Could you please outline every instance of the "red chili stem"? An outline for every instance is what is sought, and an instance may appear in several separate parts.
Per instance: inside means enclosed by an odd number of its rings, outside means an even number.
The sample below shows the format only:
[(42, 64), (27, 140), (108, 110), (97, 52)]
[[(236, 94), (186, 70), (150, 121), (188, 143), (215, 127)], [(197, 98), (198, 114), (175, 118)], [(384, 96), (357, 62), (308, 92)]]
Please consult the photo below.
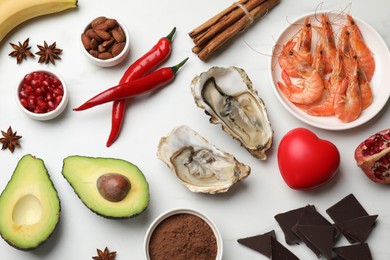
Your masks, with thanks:
[(189, 59), (187, 58), (178, 64), (172, 67), (168, 67), (162, 68), (153, 72), (149, 74), (144, 77), (115, 86), (108, 89), (95, 96), (77, 108), (72, 109), (75, 111), (80, 111), (88, 109), (92, 107), (117, 100), (136, 96), (156, 89), (166, 85), (174, 79), (177, 72), (186, 62)]
[[(162, 38), (157, 42), (155, 46), (133, 63), (126, 71), (122, 77), (119, 83), (120, 84), (139, 78), (143, 76), (155, 68), (169, 57), (172, 49), (172, 39), (176, 31), (176, 27), (174, 27), (171, 32), (167, 36)], [(106, 143), (107, 148), (112, 145), (112, 144), (118, 137), (123, 124), (125, 114), (126, 106), (126, 99), (121, 99), (113, 102), (112, 111), (111, 129), (110, 134)]]

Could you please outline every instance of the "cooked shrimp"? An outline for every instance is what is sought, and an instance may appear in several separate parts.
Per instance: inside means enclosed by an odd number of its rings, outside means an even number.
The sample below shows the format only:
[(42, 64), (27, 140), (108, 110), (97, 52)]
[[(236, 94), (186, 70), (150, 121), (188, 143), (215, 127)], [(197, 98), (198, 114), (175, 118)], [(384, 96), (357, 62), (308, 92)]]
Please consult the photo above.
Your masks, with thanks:
[(352, 66), (351, 71), (342, 81), (335, 95), (334, 100), (334, 104), (335, 114), (337, 118), (346, 123), (351, 122), (358, 118), (361, 113), (362, 107), (362, 102), (360, 92), (359, 81), (358, 83), (357, 61), (353, 62), (352, 58), (351, 63)]
[(350, 37), (350, 33), (348, 29), (348, 26), (343, 26), (339, 35), (338, 43), (337, 47), (339, 54), (343, 55), (344, 56), (351, 56), (352, 50), (351, 51)]
[(294, 65), (290, 63), (288, 58), (289, 52), (295, 48), (298, 54), (303, 58), (310, 64), (312, 63), (311, 47), (312, 37), (312, 30), (310, 18), (306, 17), (302, 26), (297, 35), (290, 39), (282, 48), (282, 50), (278, 59), (279, 64), (282, 69), (291, 77), (299, 77), (299, 73), (295, 70)]
[(375, 69), (375, 61), (374, 56), (372, 52), (368, 47), (365, 42), (360, 30), (351, 15), (347, 15), (348, 24), (347, 24), (350, 35), (350, 40), (351, 46), (353, 50), (358, 61), (359, 65), (365, 74), (368, 82), (372, 79)]
[(321, 45), (320, 45), (323, 57), (322, 62), (324, 62), (324, 74), (330, 73), (332, 70), (332, 65), (334, 61), (334, 59), (336, 55), (336, 47), (332, 25), (327, 14), (322, 14), (321, 17), (321, 26), (317, 27), (316, 27), (319, 33)]
[(327, 81), (324, 81), (324, 91), (322, 97), (318, 100), (310, 104), (306, 105), (296, 104), (296, 106), (308, 114), (314, 116), (329, 116), (334, 115), (334, 107), (333, 103), (334, 99), (334, 94), (330, 88), (330, 84), (329, 80), (325, 80)]
[(325, 64), (323, 52), (323, 46), (321, 42), (317, 42), (313, 57), (312, 66), (315, 69), (319, 72), (322, 77), (325, 75)]
[(311, 45), (312, 43), (312, 29), (311, 22), (309, 17), (305, 17), (304, 24), (301, 29), (298, 36), (297, 53), (303, 58), (310, 64), (312, 63)]
[(361, 92), (362, 105), (362, 109), (364, 109), (368, 107), (372, 102), (373, 98), (373, 95), (370, 83), (367, 79), (367, 78), (363, 70), (362, 71), (360, 67), (358, 67), (358, 79)]
[(289, 54), (293, 49), (296, 44), (297, 43), (292, 40), (294, 39), (290, 39), (284, 46), (283, 44), (282, 50), (278, 58), (278, 60), (279, 64), (283, 71), (289, 75), (291, 77), (299, 77), (299, 75), (295, 68), (293, 64), (291, 64), (288, 58)]
[(295, 51), (291, 50), (288, 56), (288, 61), (293, 64), (295, 69), (298, 73), (301, 78), (297, 80), (297, 84), (293, 84), (291, 80), (286, 73), (282, 73), (282, 77), (284, 84), (282, 82), (278, 82), (278, 86), (284, 94), (291, 102), (299, 104), (309, 104), (321, 98), (324, 90), (324, 86), (322, 78), (320, 74)]
[[(357, 58), (351, 44), (351, 39), (350, 27), (347, 25), (343, 27), (340, 36), (339, 43), (338, 47), (340, 51), (344, 56), (345, 61), (344, 67), (349, 70), (352, 65), (351, 59), (358, 59)], [(362, 109), (366, 108), (372, 103), (373, 97), (371, 87), (363, 68), (362, 69), (361, 63), (357, 60), (357, 70), (358, 82), (360, 87), (360, 91), (362, 102)]]
[(343, 63), (343, 56), (338, 50), (336, 56), (336, 57), (332, 66), (332, 72), (330, 75), (329, 79), (324, 81), (324, 91), (323, 96), (320, 100), (313, 103), (313, 104), (302, 106), (300, 108), (310, 115), (317, 116), (329, 116), (335, 114), (334, 105), (334, 99), (337, 91), (340, 87), (344, 79), (345, 75)]

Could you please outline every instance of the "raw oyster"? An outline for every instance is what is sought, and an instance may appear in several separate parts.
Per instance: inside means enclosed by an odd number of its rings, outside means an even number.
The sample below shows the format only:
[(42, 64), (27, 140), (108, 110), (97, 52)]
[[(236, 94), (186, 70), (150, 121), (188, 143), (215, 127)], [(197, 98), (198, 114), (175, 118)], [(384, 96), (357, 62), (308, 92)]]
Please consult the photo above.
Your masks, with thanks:
[(159, 159), (166, 163), (176, 175), (181, 182), (190, 190), (194, 192), (208, 193), (213, 194), (226, 192), (234, 184), (246, 177), (250, 174), (250, 167), (240, 162), (231, 154), (222, 151), (218, 149), (199, 134), (187, 126), (183, 125), (175, 128), (166, 136), (161, 138), (158, 148), (157, 154)]
[(217, 67), (213, 67), (197, 76), (193, 80), (191, 84), (192, 93), (197, 106), (205, 110), (206, 114), (210, 115), (210, 122), (214, 124), (221, 124), (224, 131), (236, 139), (256, 158), (263, 160), (267, 158), (266, 151), (272, 147), (273, 131), (266, 110), (264, 103), (253, 87), (250, 79), (244, 70), (233, 66), (228, 68)]

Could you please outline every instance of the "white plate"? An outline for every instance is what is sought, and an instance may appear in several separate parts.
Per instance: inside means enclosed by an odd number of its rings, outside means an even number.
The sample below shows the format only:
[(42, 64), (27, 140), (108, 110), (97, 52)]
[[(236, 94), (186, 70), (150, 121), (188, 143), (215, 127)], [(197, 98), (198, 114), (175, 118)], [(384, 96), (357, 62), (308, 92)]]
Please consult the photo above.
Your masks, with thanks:
[[(298, 119), (308, 124), (319, 128), (331, 130), (341, 130), (354, 128), (365, 123), (377, 115), (387, 102), (390, 96), (390, 74), (387, 69), (390, 68), (390, 53), (386, 44), (380, 35), (369, 25), (363, 21), (355, 17), (354, 18), (362, 33), (366, 43), (374, 54), (376, 64), (376, 68), (371, 83), (373, 94), (373, 103), (363, 111), (359, 118), (352, 122), (348, 123), (343, 123), (334, 116), (321, 117), (311, 116), (307, 114), (295, 106), (289, 101), (285, 97), (276, 84), (281, 78), (281, 69), (277, 61), (277, 56), (280, 50), (280, 47), (296, 34), (303, 22), (306, 16), (310, 16), (313, 24), (317, 22), (316, 17), (318, 18), (321, 13), (312, 13), (303, 16), (293, 22), (285, 28), (277, 39), (274, 52), (271, 59), (270, 70), (274, 91), (280, 101), (287, 110)], [(328, 13), (331, 22), (339, 14), (333, 13)], [(337, 17), (338, 23), (343, 23), (342, 19)], [(337, 28), (334, 28), (336, 33)]]

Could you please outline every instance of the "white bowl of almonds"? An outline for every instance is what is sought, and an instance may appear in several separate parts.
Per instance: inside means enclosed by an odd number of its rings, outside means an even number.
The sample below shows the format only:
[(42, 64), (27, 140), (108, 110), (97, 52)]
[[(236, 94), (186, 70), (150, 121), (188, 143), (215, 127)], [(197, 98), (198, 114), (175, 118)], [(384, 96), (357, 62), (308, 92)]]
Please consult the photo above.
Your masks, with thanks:
[(114, 66), (122, 62), (127, 56), (130, 50), (128, 30), (124, 24), (116, 19), (110, 18), (103, 16), (99, 16), (92, 20), (84, 29), (81, 35), (80, 40), (82, 50), (87, 57), (89, 61), (98, 66), (105, 67), (109, 67)]

